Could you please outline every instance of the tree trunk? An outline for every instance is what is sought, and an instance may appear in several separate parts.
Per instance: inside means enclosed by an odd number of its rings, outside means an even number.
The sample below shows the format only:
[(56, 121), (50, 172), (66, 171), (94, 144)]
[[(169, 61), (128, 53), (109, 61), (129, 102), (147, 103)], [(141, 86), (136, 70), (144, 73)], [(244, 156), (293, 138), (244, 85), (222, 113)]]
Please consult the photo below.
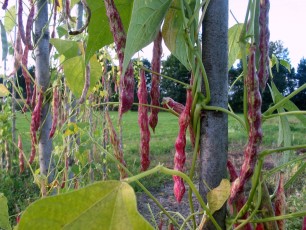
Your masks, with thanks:
[[(227, 108), (228, 100), (228, 76), (227, 78), (228, 52), (228, 0), (220, 0), (218, 1), (210, 1), (202, 26), (202, 38), (203, 54), (202, 58), (209, 80), (211, 96), (210, 105)], [(200, 192), (205, 201), (207, 201), (206, 197), (209, 190), (218, 186), (223, 178), (226, 178), (227, 173), (226, 168), (228, 144), (228, 120), (227, 115), (221, 112), (213, 111), (204, 111), (201, 122), (200, 158)], [(225, 229), (225, 225), (226, 209), (224, 204), (223, 208), (216, 212), (214, 216), (222, 229)], [(203, 229), (215, 229), (212, 223), (208, 222)], [(210, 186), (207, 189), (206, 185)]]
[[(45, 93), (48, 88), (50, 84), (49, 61), (49, 40), (48, 17), (48, 0), (37, 0), (35, 6), (35, 12), (37, 12), (35, 23), (35, 37), (36, 49), (35, 47), (36, 65), (35, 74), (37, 81), (37, 89), (41, 89), (44, 94), (44, 97), (46, 97)], [(52, 183), (54, 176), (54, 166), (51, 160), (52, 146), (52, 139), (49, 139), (49, 134), (51, 127), (52, 123), (52, 119), (51, 114), (49, 111), (50, 103), (48, 99), (43, 102), (41, 117), (41, 130), (39, 140), (39, 151), (40, 173), (43, 175), (48, 177), (48, 183)]]

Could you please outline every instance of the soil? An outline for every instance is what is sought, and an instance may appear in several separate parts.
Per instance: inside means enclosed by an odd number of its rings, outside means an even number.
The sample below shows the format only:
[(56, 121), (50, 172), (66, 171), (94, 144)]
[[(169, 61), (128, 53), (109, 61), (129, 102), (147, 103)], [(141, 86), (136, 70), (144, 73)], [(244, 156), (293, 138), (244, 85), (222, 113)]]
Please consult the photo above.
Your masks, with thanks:
[[(159, 189), (153, 189), (147, 188), (152, 194), (163, 206), (166, 210), (172, 213), (176, 212), (181, 214), (185, 219), (190, 213), (190, 209), (188, 199), (188, 185), (185, 183), (186, 191), (181, 203), (177, 202), (173, 194), (173, 181), (168, 181), (163, 184)], [(163, 214), (159, 208), (146, 194), (142, 192), (143, 193), (137, 193), (138, 210), (153, 226), (157, 227), (156, 225), (160, 224), (162, 218), (163, 219), (164, 227), (163, 229), (168, 229), (164, 226), (166, 226), (168, 222), (168, 218)], [(240, 168), (243, 161), (243, 152), (233, 152), (229, 154), (229, 158), (233, 163), (237, 169)], [(272, 157), (267, 157), (264, 164), (264, 169), (270, 169), (274, 167), (274, 165)], [(194, 202), (195, 206), (194, 210), (197, 211), (199, 210), (199, 206), (196, 199), (194, 198)], [(181, 219), (176, 215), (176, 220), (180, 223), (182, 223)]]

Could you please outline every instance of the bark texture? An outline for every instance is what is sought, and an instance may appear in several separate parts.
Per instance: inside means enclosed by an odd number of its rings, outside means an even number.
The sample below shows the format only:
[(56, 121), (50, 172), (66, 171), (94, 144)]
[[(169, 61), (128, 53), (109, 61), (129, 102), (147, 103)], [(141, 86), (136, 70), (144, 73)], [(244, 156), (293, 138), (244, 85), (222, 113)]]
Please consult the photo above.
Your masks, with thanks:
[[(35, 3), (35, 12), (37, 12), (35, 18), (35, 37), (36, 49), (35, 47), (36, 65), (35, 74), (37, 81), (37, 87), (41, 89), (45, 97), (45, 93), (48, 88), (50, 83), (49, 62), (49, 41), (48, 18), (48, 0), (37, 0)], [(49, 100), (44, 100), (43, 107), (42, 107), (40, 123), (41, 125), (41, 131), (39, 141), (39, 153), (40, 171), (42, 175), (48, 176), (48, 183), (53, 182), (54, 172), (54, 166), (51, 160), (52, 146), (52, 139), (49, 139), (49, 133), (51, 129), (52, 123), (52, 119), (51, 114), (49, 111), (50, 104)]]
[[(227, 108), (228, 100), (228, 82), (227, 78), (228, 48), (228, 0), (218, 0), (214, 1), (210, 1), (202, 26), (202, 38), (203, 54), (202, 58), (209, 80), (211, 96), (211, 101), (209, 105)], [(203, 181), (212, 189), (218, 186), (223, 178), (226, 178), (227, 172), (226, 168), (228, 143), (228, 120), (227, 115), (221, 112), (211, 111), (204, 111), (201, 121), (200, 157), (200, 192), (205, 201), (207, 201), (206, 197), (209, 190), (203, 182)], [(222, 229), (225, 229), (225, 221), (226, 211), (225, 206), (222, 209), (216, 212), (214, 216)], [(215, 229), (212, 223), (208, 222), (203, 229)]]

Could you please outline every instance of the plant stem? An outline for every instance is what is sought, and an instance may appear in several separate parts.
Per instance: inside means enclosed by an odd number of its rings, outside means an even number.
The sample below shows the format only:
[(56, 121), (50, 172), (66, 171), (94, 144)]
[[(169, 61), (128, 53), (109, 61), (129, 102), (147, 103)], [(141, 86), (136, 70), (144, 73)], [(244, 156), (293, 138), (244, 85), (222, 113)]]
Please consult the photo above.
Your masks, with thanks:
[[(194, 173), (199, 149), (200, 133), (200, 121), (198, 121), (196, 130), (194, 130), (196, 134), (195, 146), (194, 148), (192, 162), (191, 168), (189, 173), (189, 177), (192, 181), (193, 179)], [(192, 191), (193, 190), (189, 189), (188, 194), (189, 198), (190, 212), (193, 213), (194, 213), (194, 207), (192, 197)], [(193, 215), (192, 218), (194, 229), (196, 226), (195, 218)]]
[(263, 115), (262, 120), (263, 118), (263, 121), (276, 117), (282, 116), (293, 115), (306, 115), (306, 111), (291, 111), (289, 112), (284, 112), (270, 115), (266, 116)]
[[(251, 223), (258, 223), (274, 221), (288, 219), (303, 217), (306, 215), (306, 211), (299, 211), (301, 212), (297, 212), (293, 213), (280, 216), (268, 217), (269, 218), (258, 219), (250, 220)], [(240, 220), (237, 222), (241, 222)]]
[(146, 68), (146, 67), (141, 66), (140, 68), (146, 71), (151, 73), (162, 77), (170, 80), (180, 84), (187, 88), (190, 88), (190, 85), (188, 84), (173, 78), (160, 73), (158, 73)]
[(293, 150), (302, 149), (306, 148), (306, 147), (305, 143), (304, 145), (299, 145), (284, 147), (282, 147), (274, 149), (270, 149), (262, 151), (259, 155), (259, 158), (262, 159), (266, 156), (272, 154), (272, 153), (281, 152), (289, 150)]
[(239, 122), (246, 131), (247, 128), (245, 122), (237, 115), (235, 113), (231, 112), (228, 110), (221, 107), (213, 106), (208, 106), (203, 104), (202, 106), (203, 110), (218, 111), (216, 112), (220, 111), (225, 113), (231, 116)]

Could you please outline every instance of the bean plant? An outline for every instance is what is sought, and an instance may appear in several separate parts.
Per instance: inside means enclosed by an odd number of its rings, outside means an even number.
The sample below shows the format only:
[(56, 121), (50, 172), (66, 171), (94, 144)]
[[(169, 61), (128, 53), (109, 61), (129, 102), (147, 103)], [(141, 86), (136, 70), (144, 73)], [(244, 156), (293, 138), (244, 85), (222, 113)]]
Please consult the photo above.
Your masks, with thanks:
[[(16, 20), (14, 8), (9, 8), (8, 1), (4, 1), (2, 8), (13, 24), (12, 28), (7, 27), (5, 33), (10, 33), (17, 22), (14, 50), (15, 68), (12, 77), (21, 66), (26, 85), (26, 96), (23, 112), (30, 111), (31, 154), (25, 155), (20, 135), (16, 144), (19, 150), (20, 174), (29, 169), (40, 189), (43, 199), (37, 200), (22, 212), (16, 229), (163, 229), (163, 224), (170, 229), (286, 229), (285, 220), (306, 216), (306, 210), (286, 213), (286, 190), (305, 170), (305, 155), (296, 156), (292, 153), (306, 148), (306, 144), (292, 145), (288, 116), (295, 116), (302, 124), (306, 124), (305, 111), (301, 111), (289, 100), (306, 88), (305, 84), (286, 97), (279, 92), (274, 83), (271, 68), (280, 63), (269, 56), (269, 0), (249, 0), (244, 23), (238, 23), (227, 31), (227, 19), (215, 25), (215, 30), (226, 28), (226, 35), (211, 41), (216, 47), (221, 42), (220, 49), (209, 55), (217, 57), (219, 52), (227, 57), (221, 66), (209, 64), (205, 41), (211, 31), (205, 30), (214, 12), (220, 10), (228, 11), (226, 1), (219, 5), (209, 0), (103, 0), (82, 0), (78, 3), (70, 0), (45, 2), (49, 9), (48, 21), (32, 39), (33, 22), (41, 19), (33, 17), (38, 10), (35, 0), (23, 1), (19, 0)], [(221, 159), (220, 170), (228, 173), (215, 178), (202, 160), (208, 146), (204, 140), (209, 133), (204, 125), (208, 116), (221, 117), (225, 123), (229, 115), (238, 122), (247, 136), (241, 168), (237, 168), (234, 163), (227, 159), (227, 152), (221, 153)], [(160, 111), (169, 112), (178, 118), (178, 132), (174, 147), (173, 170), (162, 163), (153, 166), (149, 158), (155, 152), (150, 146), (150, 137), (156, 130)], [(177, 202), (181, 202), (188, 191), (189, 216), (175, 215), (160, 203), (140, 181), (155, 174), (163, 174), (173, 178), (173, 192)], [(134, 105), (138, 105), (138, 121), (140, 132), (140, 173), (134, 174), (125, 159), (123, 132), (122, 118)], [(215, 92), (214, 82), (227, 82), (226, 72), (240, 58), (244, 71), (233, 84), (244, 81), (243, 116), (236, 114), (227, 103), (227, 96), (223, 97), (221, 104), (215, 103), (216, 96), (225, 92)], [(158, 206), (164, 221), (160, 225), (149, 223), (137, 210), (135, 193), (130, 184), (137, 184)], [(188, 84), (161, 73), (162, 40), (169, 50), (189, 71), (190, 80)], [(40, 78), (36, 79), (26, 70), (30, 51), (39, 60), (41, 51), (50, 54), (50, 79), (45, 82)], [(169, 97), (160, 99), (159, 84), (165, 77), (186, 88), (186, 102), (182, 105)], [(276, 148), (266, 149), (262, 147), (263, 136), (262, 125), (276, 116), (279, 120), (279, 144)], [(131, 60), (135, 54), (153, 41), (152, 69), (145, 67), (143, 63)], [(36, 149), (43, 149), (43, 137), (55, 146), (50, 156), (42, 159), (43, 153), (39, 155), (41, 172), (35, 169)], [(73, 30), (75, 21), (71, 15), (74, 5), (85, 10), (85, 23)], [(262, 111), (262, 93), (267, 87), (271, 93), (274, 102), (266, 111)], [(264, 159), (272, 155), (279, 158), (279, 164), (269, 170), (263, 170)], [(186, 170), (186, 151), (187, 135), (191, 138), (192, 150), (191, 166)], [(107, 180), (108, 163), (116, 165), (119, 175), (117, 180)], [(104, 165), (100, 169), (101, 181), (95, 181), (94, 174), (100, 165), (96, 160), (94, 149), (99, 153)], [(270, 194), (266, 183), (276, 174), (279, 181), (274, 185), (274, 193)], [(212, 80), (211, 71), (220, 67), (224, 76)], [(109, 112), (110, 108), (118, 108), (118, 121), (114, 123)], [(49, 39), (49, 49), (39, 50), (41, 39)], [(293, 174), (289, 174), (287, 168), (299, 161), (299, 167)], [(195, 176), (198, 163), (207, 175), (200, 175), (200, 180)], [(12, 229), (7, 220), (0, 219), (0, 228)], [(24, 7), (28, 8), (26, 30), (23, 25)], [(151, 86), (148, 93), (145, 74), (151, 75)], [(6, 207), (6, 200), (0, 193), (0, 207)], [(102, 134), (95, 131), (99, 121), (103, 127)], [(1, 208), (0, 216), (8, 217), (6, 208)], [(113, 52), (108, 52), (113, 45), (117, 57), (111, 57)], [(135, 88), (137, 88), (138, 104), (134, 102)], [(42, 132), (46, 124), (50, 127), (47, 134)], [(75, 113), (79, 122), (70, 122)], [(52, 29), (51, 40), (47, 32), (48, 28)], [(200, 208), (196, 211), (193, 196)], [(232, 87), (225, 87), (227, 94)], [(114, 68), (116, 58), (119, 66)], [(68, 101), (69, 94), (74, 101)], [(52, 123), (48, 117), (52, 114)], [(217, 140), (222, 137), (212, 136)]]

